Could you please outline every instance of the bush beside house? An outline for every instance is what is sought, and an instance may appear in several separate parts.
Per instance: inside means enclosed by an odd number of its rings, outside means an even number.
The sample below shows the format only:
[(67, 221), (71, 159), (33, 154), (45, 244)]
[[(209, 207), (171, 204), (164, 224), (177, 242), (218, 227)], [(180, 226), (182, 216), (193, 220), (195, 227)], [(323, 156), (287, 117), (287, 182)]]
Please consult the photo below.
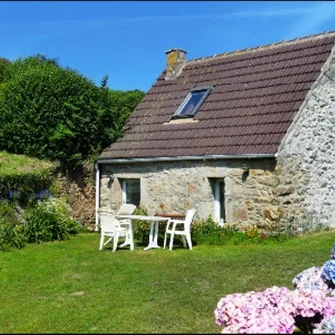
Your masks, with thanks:
[(68, 239), (70, 235), (75, 234), (79, 231), (80, 227), (79, 223), (72, 218), (70, 206), (61, 195), (59, 198), (54, 197), (51, 190), (55, 189), (53, 184), (57, 167), (54, 163), (33, 158), (21, 155), (8, 154), (7, 152), (0, 152), (0, 250), (6, 250), (10, 248), (21, 248), (28, 242), (38, 243), (47, 241)]

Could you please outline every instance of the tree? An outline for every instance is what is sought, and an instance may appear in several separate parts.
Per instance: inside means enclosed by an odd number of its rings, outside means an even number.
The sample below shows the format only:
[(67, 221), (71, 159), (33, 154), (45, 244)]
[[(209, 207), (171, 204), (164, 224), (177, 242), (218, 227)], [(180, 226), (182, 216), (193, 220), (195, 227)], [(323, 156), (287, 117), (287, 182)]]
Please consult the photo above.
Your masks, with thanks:
[(10, 66), (11, 62), (8, 59), (0, 57), (0, 83), (2, 83), (3, 82), (6, 69)]
[(48, 59), (44, 56), (38, 55), (16, 60), (4, 74), (4, 80), (0, 88), (0, 150), (42, 158), (48, 158), (54, 160), (59, 160), (64, 167), (74, 167), (86, 160), (99, 154), (104, 147), (112, 143), (121, 133), (124, 119), (120, 120), (118, 111), (113, 107), (112, 96), (107, 89), (98, 87), (91, 81), (74, 70), (62, 68), (55, 59)]
[(108, 75), (104, 75), (101, 81), (100, 87), (103, 88), (107, 88), (108, 82)]
[(122, 127), (125, 123), (138, 104), (143, 98), (146, 94), (142, 91), (138, 90), (130, 90), (126, 91), (116, 90), (110, 90), (111, 104), (111, 110), (114, 115), (118, 115), (119, 125)]

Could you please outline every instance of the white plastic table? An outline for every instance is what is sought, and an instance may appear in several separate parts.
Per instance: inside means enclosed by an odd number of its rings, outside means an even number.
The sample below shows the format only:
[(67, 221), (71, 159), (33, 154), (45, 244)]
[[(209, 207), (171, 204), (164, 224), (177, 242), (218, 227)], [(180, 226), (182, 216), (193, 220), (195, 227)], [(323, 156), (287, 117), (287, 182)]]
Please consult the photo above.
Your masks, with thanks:
[(159, 222), (166, 221), (167, 221), (171, 218), (169, 217), (154, 216), (138, 215), (116, 215), (117, 218), (121, 218), (133, 220), (137, 220), (150, 221), (152, 222), (150, 227), (149, 238), (149, 242), (148, 246), (143, 249), (146, 250), (154, 248), (161, 248), (158, 244), (158, 226)]

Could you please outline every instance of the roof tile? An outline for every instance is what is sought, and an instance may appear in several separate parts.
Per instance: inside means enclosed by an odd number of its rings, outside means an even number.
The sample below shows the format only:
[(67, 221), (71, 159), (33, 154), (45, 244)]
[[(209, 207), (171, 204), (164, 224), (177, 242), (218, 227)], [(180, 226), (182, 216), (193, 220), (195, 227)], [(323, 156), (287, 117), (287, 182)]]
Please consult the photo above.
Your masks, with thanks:
[[(171, 156), (228, 155), (274, 154), (311, 86), (320, 74), (320, 70), (328, 58), (335, 42), (335, 32), (248, 50), (237, 53), (229, 53), (187, 62), (180, 76), (175, 80), (165, 80), (165, 70), (161, 74), (128, 120), (125, 126), (125, 135), (103, 151), (100, 159)], [(214, 89), (201, 106), (193, 119), (197, 122), (167, 124), (171, 119), (191, 88), (197, 85), (214, 85)]]

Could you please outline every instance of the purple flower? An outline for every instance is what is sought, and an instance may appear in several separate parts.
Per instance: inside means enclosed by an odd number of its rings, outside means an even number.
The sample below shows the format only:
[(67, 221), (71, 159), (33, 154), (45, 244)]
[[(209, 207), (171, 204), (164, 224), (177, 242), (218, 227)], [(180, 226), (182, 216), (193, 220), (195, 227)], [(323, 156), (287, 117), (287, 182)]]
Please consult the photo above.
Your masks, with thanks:
[(36, 198), (39, 199), (45, 199), (50, 197), (51, 196), (51, 192), (48, 190), (43, 190), (37, 193), (36, 194)]
[(292, 282), (295, 289), (308, 289), (317, 290), (315, 289), (321, 290), (328, 291), (328, 286), (324, 281), (321, 276), (322, 270), (323, 272), (323, 267), (311, 267), (301, 272), (296, 276), (294, 278)]
[(330, 317), (325, 317), (320, 323), (316, 325), (315, 329), (313, 330), (313, 334), (334, 334), (335, 332), (335, 316), (328, 316)]
[(333, 247), (331, 252), (330, 259), (331, 259), (335, 260), (335, 244), (334, 242)]
[(19, 191), (13, 190), (14, 191), (10, 191), (9, 194), (9, 198), (12, 199), (20, 199), (21, 197), (21, 193)]
[(333, 259), (328, 261), (324, 264), (323, 269), (321, 274), (321, 278), (325, 281), (328, 282), (333, 285), (335, 284), (335, 259), (334, 261)]

